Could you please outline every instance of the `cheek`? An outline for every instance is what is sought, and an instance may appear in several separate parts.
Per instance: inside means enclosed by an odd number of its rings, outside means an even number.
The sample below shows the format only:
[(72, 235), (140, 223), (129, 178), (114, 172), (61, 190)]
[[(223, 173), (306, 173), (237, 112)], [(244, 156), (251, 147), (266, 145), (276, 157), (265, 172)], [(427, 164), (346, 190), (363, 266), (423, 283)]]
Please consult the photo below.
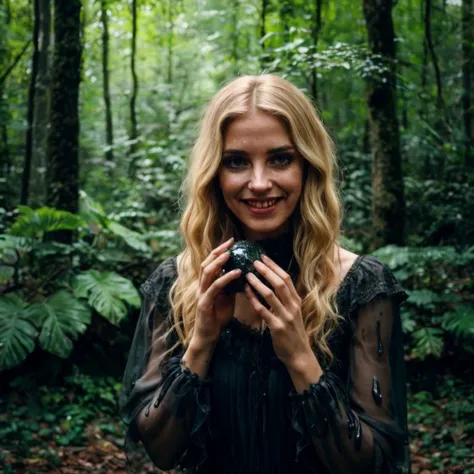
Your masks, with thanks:
[(229, 174), (224, 172), (219, 175), (219, 185), (221, 190), (224, 195), (233, 193), (238, 192), (242, 184), (240, 178), (233, 174)]

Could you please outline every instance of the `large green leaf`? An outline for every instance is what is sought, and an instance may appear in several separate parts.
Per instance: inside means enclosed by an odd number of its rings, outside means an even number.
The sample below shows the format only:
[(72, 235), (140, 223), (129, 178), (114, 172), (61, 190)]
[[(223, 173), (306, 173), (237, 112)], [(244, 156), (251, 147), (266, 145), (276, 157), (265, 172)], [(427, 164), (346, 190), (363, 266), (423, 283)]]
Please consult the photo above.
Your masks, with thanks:
[(11, 228), (10, 234), (26, 237), (42, 237), (44, 233), (62, 230), (74, 230), (86, 223), (80, 217), (66, 211), (57, 210), (53, 208), (45, 207), (35, 210), (26, 206), (19, 206), (20, 215)]
[(96, 270), (89, 270), (74, 277), (72, 284), (75, 295), (79, 298), (88, 298), (89, 303), (94, 309), (112, 323), (117, 325), (127, 314), (127, 309), (123, 302), (124, 301), (130, 305), (136, 307), (140, 307), (140, 297), (132, 282), (117, 274), (112, 272), (100, 272)]
[(71, 352), (73, 347), (72, 341), (85, 331), (91, 320), (91, 310), (66, 290), (61, 290), (51, 296), (43, 303), (32, 305), (37, 316), (42, 319), (42, 327), (39, 339), (40, 346), (45, 350), (61, 357), (67, 358)]
[(428, 289), (421, 289), (419, 290), (414, 290), (410, 291), (410, 297), (409, 302), (418, 306), (419, 307), (429, 308), (433, 308), (435, 304), (439, 302), (441, 298), (437, 294), (432, 291)]
[(450, 332), (452, 332), (461, 337), (474, 337), (474, 307), (468, 304), (458, 304), (456, 307), (454, 312), (445, 313), (442, 325), (443, 328)]
[(131, 230), (115, 221), (109, 221), (107, 225), (108, 229), (116, 236), (122, 238), (127, 245), (136, 250), (143, 252), (150, 252), (150, 248), (148, 246), (144, 241), (143, 236), (137, 232)]
[(0, 298), (0, 370), (4, 370), (15, 366), (19, 364), (34, 350), (35, 342), (38, 332), (32, 321), (32, 315), (26, 303), (16, 295), (10, 294)]
[(429, 355), (439, 358), (442, 352), (444, 343), (443, 342), (443, 330), (436, 328), (423, 328), (416, 331), (412, 334), (414, 339), (416, 343), (414, 351), (417, 353), (420, 359), (424, 359)]

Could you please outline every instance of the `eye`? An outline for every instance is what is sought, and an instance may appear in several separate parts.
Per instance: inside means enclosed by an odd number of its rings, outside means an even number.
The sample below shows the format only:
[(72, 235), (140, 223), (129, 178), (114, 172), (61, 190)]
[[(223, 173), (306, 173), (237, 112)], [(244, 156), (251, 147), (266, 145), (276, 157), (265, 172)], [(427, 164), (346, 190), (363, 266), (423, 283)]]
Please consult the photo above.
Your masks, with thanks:
[(247, 163), (246, 159), (242, 157), (229, 157), (223, 159), (223, 166), (227, 168), (234, 169), (240, 169), (246, 167)]
[(289, 154), (280, 154), (282, 155), (277, 155), (271, 158), (271, 162), (276, 165), (279, 166), (288, 166), (292, 162), (294, 158), (293, 155)]

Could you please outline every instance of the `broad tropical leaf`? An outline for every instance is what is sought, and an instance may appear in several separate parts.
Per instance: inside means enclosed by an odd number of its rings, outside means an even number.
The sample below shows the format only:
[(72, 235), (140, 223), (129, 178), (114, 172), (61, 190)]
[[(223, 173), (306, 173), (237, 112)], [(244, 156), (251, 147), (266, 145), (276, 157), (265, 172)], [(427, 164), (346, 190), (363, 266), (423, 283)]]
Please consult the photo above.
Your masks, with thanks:
[(416, 343), (415, 348), (415, 352), (419, 355), (420, 359), (425, 359), (428, 355), (432, 355), (438, 358), (440, 357), (443, 349), (443, 330), (436, 328), (423, 328), (413, 333), (413, 337)]
[(0, 370), (9, 369), (19, 364), (34, 350), (35, 342), (38, 332), (32, 321), (32, 316), (27, 304), (20, 298), (16, 295), (10, 294), (0, 298)]
[(35, 312), (38, 316), (43, 318), (41, 332), (39, 338), (39, 344), (45, 350), (66, 359), (71, 353), (73, 346), (72, 341), (85, 331), (91, 320), (91, 310), (66, 290), (61, 290), (51, 296), (43, 303), (33, 305)]
[(150, 252), (150, 248), (148, 246), (144, 241), (143, 236), (137, 232), (131, 230), (122, 225), (117, 222), (113, 221), (109, 221), (107, 225), (108, 229), (115, 235), (122, 238), (127, 245), (136, 250), (143, 252)]
[(11, 228), (10, 234), (25, 237), (42, 237), (44, 233), (62, 230), (74, 230), (86, 223), (80, 217), (66, 211), (57, 210), (53, 208), (45, 207), (35, 210), (26, 206), (19, 206), (20, 215)]
[(435, 305), (434, 304), (439, 302), (440, 298), (437, 294), (432, 291), (428, 289), (422, 289), (420, 290), (414, 290), (410, 291), (410, 297), (409, 302), (416, 305), (420, 307), (431, 308)]
[(74, 294), (79, 298), (88, 298), (89, 304), (100, 314), (112, 323), (117, 325), (127, 314), (127, 309), (123, 302), (124, 301), (130, 305), (136, 307), (140, 307), (140, 297), (132, 282), (113, 272), (100, 272), (96, 270), (89, 270), (78, 275), (74, 278), (72, 283)]
[(456, 307), (454, 312), (447, 313), (444, 315), (444, 319), (441, 326), (447, 331), (452, 332), (461, 337), (474, 337), (474, 307), (467, 304), (460, 304)]

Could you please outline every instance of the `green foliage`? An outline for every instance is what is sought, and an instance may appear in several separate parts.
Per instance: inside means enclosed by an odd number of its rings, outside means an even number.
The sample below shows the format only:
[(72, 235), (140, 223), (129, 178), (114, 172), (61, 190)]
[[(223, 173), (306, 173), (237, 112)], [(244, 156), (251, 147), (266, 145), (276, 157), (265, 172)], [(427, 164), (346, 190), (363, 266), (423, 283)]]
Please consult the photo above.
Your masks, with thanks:
[(399, 248), (392, 245), (376, 250), (375, 255), (390, 267), (399, 281), (409, 288), (409, 298), (402, 311), (402, 326), (408, 337), (408, 350), (411, 358), (424, 359), (430, 356), (441, 358), (446, 347), (460, 352), (473, 354), (474, 334), (473, 328), (474, 320), (474, 307), (469, 297), (473, 289), (472, 272), (474, 260), (474, 248), (468, 248), (463, 251), (451, 247)]
[(40, 347), (49, 352), (63, 358), (67, 358), (71, 352), (73, 347), (72, 341), (85, 331), (91, 319), (91, 313), (89, 308), (79, 301), (72, 297), (70, 293), (64, 290), (60, 290), (47, 298), (43, 303), (37, 303), (32, 305), (34, 313), (39, 321), (41, 321), (41, 332), (39, 338), (39, 343)]
[(31, 456), (33, 447), (40, 447), (44, 450), (42, 456), (48, 456), (49, 461), (61, 465), (61, 459), (52, 457), (49, 448), (53, 439), (56, 446), (79, 446), (87, 441), (86, 427), (91, 423), (97, 424), (98, 428), (119, 437), (123, 436), (122, 430), (110, 421), (116, 417), (116, 402), (120, 388), (120, 383), (112, 377), (106, 376), (94, 377), (80, 373), (75, 366), (73, 373), (65, 377), (62, 385), (49, 387), (36, 385), (26, 378), (17, 378), (10, 385), (10, 396), (6, 397), (0, 402), (1, 412), (8, 414), (8, 423), (0, 423), (0, 436), (3, 441), (2, 448), (9, 448), (21, 458)]
[[(122, 248), (134, 249), (139, 254), (148, 255), (150, 251), (143, 235), (127, 228), (105, 214), (99, 205), (85, 195), (85, 211), (78, 216), (48, 208), (33, 210), (23, 205), (9, 232), (0, 238), (1, 259), (0, 264), (2, 282), (8, 293), (0, 298), (0, 371), (12, 368), (22, 363), (36, 346), (61, 358), (69, 357), (77, 340), (91, 324), (91, 315), (94, 310), (109, 322), (117, 325), (126, 318), (132, 308), (140, 307), (140, 299), (137, 291), (130, 280), (106, 268), (117, 265), (118, 260), (130, 265), (130, 256), (123, 258), (118, 257)], [(61, 244), (53, 241), (45, 241), (46, 233), (63, 229), (74, 229), (80, 238), (74, 245)]]
[(61, 230), (75, 230), (86, 223), (80, 217), (66, 211), (62, 211), (47, 207), (34, 210), (26, 206), (18, 206), (19, 216), (9, 231), (11, 235), (26, 237), (33, 237), (41, 239), (45, 233)]
[(451, 377), (445, 377), (437, 381), (438, 390), (436, 395), (426, 391), (408, 392), (408, 418), (412, 459), (422, 456), (432, 464), (432, 469), (441, 472), (450, 472), (449, 466), (457, 466), (458, 472), (471, 472), (468, 467), (470, 463), (472, 448), (469, 441), (474, 436), (474, 426), (472, 422), (474, 411), (474, 397), (469, 383), (464, 380)]
[(115, 273), (107, 272), (99, 272), (95, 270), (88, 270), (90, 271), (80, 273), (73, 278), (72, 287), (75, 295), (79, 298), (88, 298), (89, 305), (113, 324), (118, 325), (123, 318), (127, 316), (127, 309), (123, 302), (127, 302), (131, 307), (139, 307), (140, 303), (140, 299), (137, 291), (131, 282)]
[(35, 340), (38, 334), (37, 327), (33, 324), (33, 320), (31, 311), (26, 303), (16, 295), (12, 294), (0, 298), (0, 370), (13, 367), (23, 361), (33, 350), (35, 346)]

